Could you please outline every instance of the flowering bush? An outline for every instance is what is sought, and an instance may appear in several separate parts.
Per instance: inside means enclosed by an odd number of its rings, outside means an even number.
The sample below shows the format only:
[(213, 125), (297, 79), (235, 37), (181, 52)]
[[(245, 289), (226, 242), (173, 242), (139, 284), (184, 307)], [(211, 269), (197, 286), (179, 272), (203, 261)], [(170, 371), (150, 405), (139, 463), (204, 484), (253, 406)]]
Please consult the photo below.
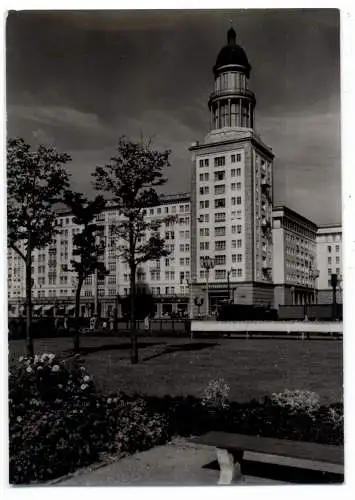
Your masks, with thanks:
[(120, 452), (127, 453), (148, 449), (156, 445), (164, 443), (167, 438), (167, 433), (166, 429), (167, 425), (166, 420), (161, 415), (149, 411), (146, 404), (143, 399), (138, 399), (134, 401), (120, 401), (118, 412), (116, 443), (117, 448)]
[(329, 420), (332, 426), (336, 429), (343, 429), (344, 423), (344, 418), (343, 407), (337, 408), (339, 407), (331, 406), (328, 410)]
[(109, 451), (114, 445), (117, 415), (115, 411), (115, 404), (108, 404), (103, 397), (96, 395), (93, 382), (78, 358), (74, 360), (72, 367), (68, 366), (65, 361), (58, 359), (52, 353), (32, 358), (21, 357), (19, 363), (12, 368), (9, 377), (9, 427), (10, 449), (10, 482), (16, 484), (47, 480), (70, 472), (81, 466), (91, 463), (96, 460), (102, 451)]
[(314, 392), (297, 390), (292, 391), (288, 390), (283, 391), (285, 392), (277, 393), (273, 393), (271, 399), (273, 403), (277, 406), (283, 407), (288, 409), (292, 413), (304, 413), (312, 417), (316, 411), (320, 408), (320, 399), (318, 394)]
[(230, 391), (230, 387), (222, 377), (218, 379), (210, 381), (204, 391), (202, 402), (202, 404), (210, 409), (215, 411), (228, 408), (229, 404), (229, 400), (228, 398)]

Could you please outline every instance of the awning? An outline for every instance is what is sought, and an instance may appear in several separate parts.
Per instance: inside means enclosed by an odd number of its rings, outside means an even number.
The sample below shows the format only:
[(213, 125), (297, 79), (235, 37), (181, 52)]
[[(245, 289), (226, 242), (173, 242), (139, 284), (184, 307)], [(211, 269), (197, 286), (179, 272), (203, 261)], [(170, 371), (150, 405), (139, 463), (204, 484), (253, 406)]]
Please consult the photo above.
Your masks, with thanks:
[(33, 308), (33, 310), (34, 312), (38, 312), (42, 309), (42, 305), (35, 305)]
[(67, 313), (72, 312), (75, 310), (75, 306), (70, 306), (68, 307), (67, 307), (66, 311)]

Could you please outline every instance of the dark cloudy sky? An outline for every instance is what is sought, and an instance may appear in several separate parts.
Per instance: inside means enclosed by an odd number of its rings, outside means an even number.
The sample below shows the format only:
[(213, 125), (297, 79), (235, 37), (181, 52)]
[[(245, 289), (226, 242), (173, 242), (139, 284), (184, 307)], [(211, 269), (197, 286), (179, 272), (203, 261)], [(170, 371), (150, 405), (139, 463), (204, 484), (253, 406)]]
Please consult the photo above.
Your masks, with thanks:
[(252, 67), (250, 86), (257, 94), (256, 127), (265, 142), (271, 146), (275, 154), (275, 204), (286, 204), (318, 223), (336, 222), (341, 220), (340, 99), (340, 60), (339, 13), (335, 10), (236, 10), (232, 11), (151, 11), (129, 12), (109, 11), (33, 12), (11, 13), (7, 20), (7, 96), (8, 132), (10, 136), (23, 136), (29, 143), (54, 142), (58, 149), (71, 153), (73, 160), (70, 168), (74, 187), (92, 195), (90, 175), (95, 166), (107, 162), (114, 151), (117, 138), (122, 134), (137, 139), (141, 134), (154, 137), (155, 146), (172, 149), (172, 167), (169, 172), (169, 181), (164, 189), (169, 192), (188, 191), (191, 165), (188, 148), (192, 141), (203, 139), (208, 131), (209, 117), (207, 103), (213, 84), (212, 68), (219, 50), (225, 43), (229, 20), (233, 21), (238, 43), (245, 49)]

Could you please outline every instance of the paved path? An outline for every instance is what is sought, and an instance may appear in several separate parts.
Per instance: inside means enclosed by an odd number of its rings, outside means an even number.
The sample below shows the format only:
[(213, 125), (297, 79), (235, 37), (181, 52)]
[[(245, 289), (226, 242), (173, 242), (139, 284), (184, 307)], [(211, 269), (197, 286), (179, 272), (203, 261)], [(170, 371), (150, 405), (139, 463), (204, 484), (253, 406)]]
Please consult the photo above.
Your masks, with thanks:
[[(159, 446), (147, 451), (130, 456), (94, 471), (81, 473), (59, 482), (55, 486), (125, 486), (129, 485), (136, 486), (197, 486), (216, 485), (219, 475), (218, 470), (203, 467), (216, 460), (215, 450), (211, 447), (191, 444), (182, 439), (178, 439), (164, 446)], [(249, 476), (245, 476), (242, 483), (247, 485), (286, 484), (278, 481), (263, 479)]]

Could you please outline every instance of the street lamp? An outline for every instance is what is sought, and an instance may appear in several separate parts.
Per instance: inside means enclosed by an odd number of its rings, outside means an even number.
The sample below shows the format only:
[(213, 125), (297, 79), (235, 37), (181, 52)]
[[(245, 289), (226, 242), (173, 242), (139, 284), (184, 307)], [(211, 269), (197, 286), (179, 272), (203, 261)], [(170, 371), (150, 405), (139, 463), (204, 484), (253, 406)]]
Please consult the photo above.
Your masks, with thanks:
[(231, 302), (230, 297), (230, 275), (234, 270), (234, 268), (232, 268), (228, 271), (227, 272), (227, 282), (228, 298), (228, 303), (230, 303)]
[(319, 270), (315, 269), (310, 266), (309, 273), (310, 277), (313, 282), (313, 291), (314, 303), (317, 304), (317, 296), (316, 285), (316, 281), (320, 274)]
[(209, 273), (210, 269), (213, 269), (215, 265), (215, 260), (208, 256), (206, 256), (202, 258), (201, 266), (205, 269), (206, 273), (206, 285), (207, 305), (207, 316), (208, 318), (210, 313), (209, 300)]

